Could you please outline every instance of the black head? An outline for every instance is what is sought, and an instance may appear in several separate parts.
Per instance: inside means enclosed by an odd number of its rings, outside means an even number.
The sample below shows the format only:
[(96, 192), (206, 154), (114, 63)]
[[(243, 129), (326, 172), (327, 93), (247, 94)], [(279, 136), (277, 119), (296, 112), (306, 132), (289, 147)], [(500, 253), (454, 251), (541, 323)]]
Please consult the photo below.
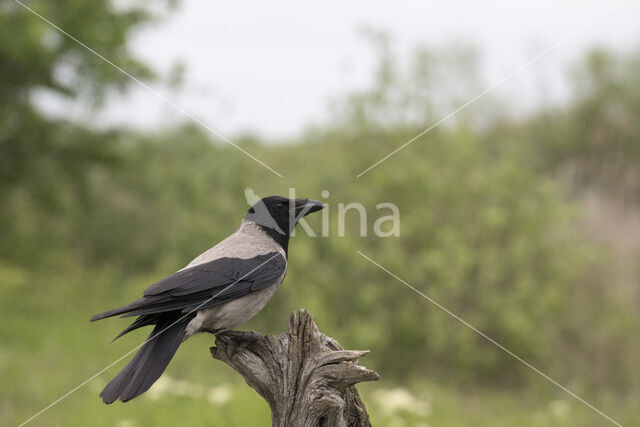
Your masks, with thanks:
[(279, 196), (270, 196), (260, 200), (249, 209), (245, 219), (247, 221), (255, 222), (269, 235), (287, 250), (289, 238), (300, 218), (309, 214), (320, 210), (325, 207), (321, 202), (308, 199), (290, 199)]

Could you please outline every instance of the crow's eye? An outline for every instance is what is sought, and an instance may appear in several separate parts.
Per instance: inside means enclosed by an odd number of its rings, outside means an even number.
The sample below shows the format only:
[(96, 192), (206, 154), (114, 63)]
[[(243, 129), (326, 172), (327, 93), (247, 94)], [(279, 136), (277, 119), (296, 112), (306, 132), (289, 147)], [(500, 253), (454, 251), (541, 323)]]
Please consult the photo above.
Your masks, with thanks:
[(278, 210), (282, 210), (284, 206), (284, 204), (280, 202), (276, 204), (275, 207)]

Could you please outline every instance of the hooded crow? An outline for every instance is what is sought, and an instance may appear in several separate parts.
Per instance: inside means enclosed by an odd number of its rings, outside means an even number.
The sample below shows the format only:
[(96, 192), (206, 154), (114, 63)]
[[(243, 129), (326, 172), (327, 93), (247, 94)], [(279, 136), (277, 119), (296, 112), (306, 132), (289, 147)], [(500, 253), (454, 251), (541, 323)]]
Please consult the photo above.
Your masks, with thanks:
[(227, 238), (197, 257), (181, 270), (153, 284), (145, 290), (142, 297), (126, 306), (95, 315), (91, 321), (119, 315), (123, 317), (137, 316), (136, 320), (116, 338), (141, 327), (153, 325), (153, 330), (132, 360), (104, 389), (100, 395), (105, 403), (111, 403), (118, 399), (125, 402), (138, 396), (150, 388), (166, 368), (181, 342), (198, 332), (224, 333), (232, 330), (247, 321), (258, 313), (276, 291), (286, 275), (289, 238), (300, 218), (325, 207), (321, 202), (307, 199), (288, 199), (277, 195), (258, 200), (248, 211), (239, 228)]

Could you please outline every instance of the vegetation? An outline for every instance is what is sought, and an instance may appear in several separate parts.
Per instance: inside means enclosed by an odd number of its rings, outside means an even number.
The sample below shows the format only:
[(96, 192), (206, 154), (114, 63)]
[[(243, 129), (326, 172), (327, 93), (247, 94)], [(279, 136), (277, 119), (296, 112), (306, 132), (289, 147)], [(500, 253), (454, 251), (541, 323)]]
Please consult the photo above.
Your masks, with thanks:
[[(301, 232), (293, 239), (289, 274), (281, 291), (246, 328), (275, 333), (284, 330), (290, 310), (308, 308), (322, 330), (350, 348), (372, 349), (365, 365), (382, 373), (382, 382), (362, 387), (376, 425), (601, 425), (605, 420), (355, 253), (358, 249), (624, 425), (640, 422), (633, 405), (640, 396), (638, 328), (640, 324), (639, 270), (621, 276), (615, 267), (616, 251), (592, 232), (583, 200), (589, 191), (613, 209), (636, 209), (640, 184), (640, 92), (637, 86), (640, 54), (595, 50), (574, 68), (575, 94), (564, 103), (517, 120), (505, 113), (509, 101), (488, 100), (428, 134), (361, 178), (355, 176), (464, 101), (482, 82), (473, 71), (478, 59), (472, 50), (419, 49), (410, 64), (400, 65), (384, 37), (377, 36), (380, 59), (375, 86), (335, 100), (332, 121), (316, 125), (295, 141), (265, 146), (258, 137), (235, 140), (286, 176), (283, 180), (190, 123), (148, 134), (122, 130), (101, 130), (41, 113), (34, 98), (41, 90), (99, 105), (105, 94), (126, 88), (130, 80), (13, 4), (0, 5), (0, 31), (14, 42), (0, 44), (0, 304), (4, 319), (0, 327), (0, 418), (17, 425), (140, 343), (143, 332), (108, 344), (127, 321), (88, 324), (90, 315), (137, 298), (145, 286), (175, 270), (235, 229), (246, 208), (242, 189), (252, 187), (259, 195), (286, 194), (294, 186), (298, 195), (325, 200), (329, 206), (330, 237), (320, 237), (320, 216), (308, 221), (319, 236), (312, 239)], [(126, 405), (103, 406), (96, 394), (121, 365), (115, 366), (36, 419), (34, 425), (263, 425), (268, 418), (266, 405), (235, 374), (209, 356), (210, 336), (199, 336), (186, 343), (168, 369), (167, 377), (146, 396)], [(154, 75), (126, 49), (130, 33), (153, 18), (144, 10), (115, 11), (108, 1), (66, 1), (64, 10), (37, 0), (30, 5), (132, 73), (149, 79)], [(372, 216), (378, 203), (394, 202), (401, 211), (401, 237), (360, 237), (357, 215), (349, 216), (346, 237), (337, 236), (337, 203), (361, 202)], [(443, 75), (456, 75), (454, 88), (442, 84)]]

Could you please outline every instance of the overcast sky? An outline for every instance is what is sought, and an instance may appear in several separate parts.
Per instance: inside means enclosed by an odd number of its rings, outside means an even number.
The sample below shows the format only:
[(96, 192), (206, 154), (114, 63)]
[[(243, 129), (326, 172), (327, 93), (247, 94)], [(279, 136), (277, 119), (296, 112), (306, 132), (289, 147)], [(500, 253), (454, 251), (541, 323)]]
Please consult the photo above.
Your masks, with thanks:
[[(385, 1), (343, 1), (327, 0), (316, 2), (258, 0), (234, 2), (183, 0), (178, 9), (164, 22), (140, 33), (134, 40), (135, 51), (157, 68), (166, 71), (178, 59), (185, 64), (184, 86), (179, 93), (161, 92), (216, 130), (231, 137), (239, 132), (250, 131), (274, 138), (294, 135), (307, 123), (323, 117), (328, 97), (368, 82), (373, 60), (371, 50), (357, 30), (363, 25), (390, 32), (400, 53), (408, 51), (417, 44), (440, 45), (457, 40), (476, 44), (482, 53), (490, 83), (498, 80), (600, 14), (618, 1), (588, 0), (560, 0), (517, 1), (513, 0)], [(628, 0), (500, 87), (501, 94), (520, 96), (525, 104), (535, 98), (543, 82), (551, 92), (561, 92), (562, 87), (556, 87), (567, 64), (574, 60), (590, 46), (601, 45), (622, 49), (630, 49), (640, 44), (640, 1)], [(100, 117), (104, 122), (133, 124), (137, 126), (154, 127), (176, 119), (180, 114), (145, 90), (136, 88), (127, 99), (111, 102), (107, 112)]]

